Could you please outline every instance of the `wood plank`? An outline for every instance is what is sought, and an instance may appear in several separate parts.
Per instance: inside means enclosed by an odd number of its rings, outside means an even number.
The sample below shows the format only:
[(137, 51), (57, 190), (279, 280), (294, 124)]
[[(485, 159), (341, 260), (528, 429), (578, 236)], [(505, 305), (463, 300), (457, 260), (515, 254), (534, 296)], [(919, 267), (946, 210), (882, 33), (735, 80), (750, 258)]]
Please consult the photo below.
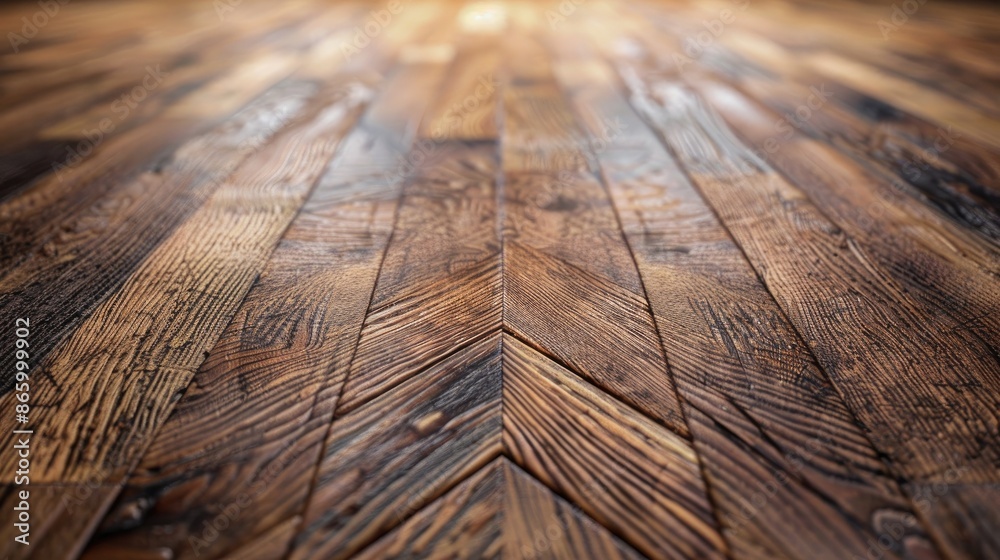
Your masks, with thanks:
[[(309, 107), (309, 117), (285, 133), (234, 174), (167, 241), (155, 248), (119, 291), (109, 298), (35, 370), (32, 385), (33, 412), (30, 425), (38, 441), (32, 448), (33, 464), (40, 467), (32, 482), (119, 484), (134, 466), (197, 369), (228, 322), (333, 153), (361, 100), (328, 90)], [(75, 549), (87, 533), (76, 533), (60, 543), (68, 552)], [(13, 393), (1, 399), (12, 407)]]
[[(9, 528), (5, 527), (0, 552), (4, 558), (35, 558), (39, 559), (73, 557), (79, 554), (83, 544), (77, 537), (92, 530), (99, 521), (99, 516), (94, 513), (103, 511), (120, 489), (116, 486), (96, 484), (43, 484), (17, 485), (6, 483), (0, 486), (0, 506), (8, 513)], [(21, 534), (20, 530), (14, 527), (20, 513), (14, 507), (23, 507), (20, 494), (23, 490), (28, 492), (27, 501), (28, 525), (27, 546), (16, 541), (14, 537)]]
[(489, 559), (503, 557), (504, 481), (502, 459), (496, 459), (473, 474), (395, 529), (356, 555), (359, 560), (454, 558), (463, 557)]
[[(114, 185), (110, 191), (87, 207), (75, 210), (62, 230), (45, 239), (45, 228), (33, 228), (25, 244), (45, 241), (43, 246), (17, 254), (18, 264), (7, 269), (0, 282), (3, 321), (31, 315), (50, 317), (46, 322), (46, 336), (34, 345), (32, 355), (37, 361), (41, 359), (88, 316), (98, 305), (123, 285), (151, 250), (166, 239), (209, 198), (232, 171), (290, 121), (316, 93), (314, 84), (301, 81), (277, 87), (255, 100), (225, 123), (210, 131), (185, 142), (160, 169)], [(13, 389), (13, 378), (2, 383), (4, 393)], [(5, 356), (0, 363), (12, 368), (14, 356)], [(136, 237), (134, 227), (144, 232)]]
[(396, 223), (347, 381), (338, 408), (338, 415), (349, 412), (457, 350), (498, 330), (501, 318), (501, 276), (494, 179), (496, 151), (493, 143), (449, 143), (440, 146), (405, 187)]
[(446, 557), (491, 558), (509, 557), (522, 558), (563, 558), (594, 559), (643, 558), (640, 555), (504, 458), (498, 458), (447, 493), (361, 553), (357, 558), (442, 558)]
[(501, 64), (497, 39), (489, 35), (484, 38), (467, 36), (458, 40), (458, 53), (449, 70), (447, 88), (429, 111), (426, 119), (422, 122), (419, 137), (440, 142), (447, 140), (487, 140), (497, 138), (497, 116), (499, 71)]
[[(360, 330), (391, 229), (401, 185), (382, 181), (382, 176), (364, 171), (365, 155), (339, 153), (280, 242), (268, 264), (171, 415), (150, 446), (88, 551), (138, 554), (152, 543), (159, 549), (172, 550), (175, 557), (236, 554), (303, 512), (322, 447)], [(397, 105), (403, 84), (427, 69), (420, 65), (408, 65), (390, 77), (361, 120), (372, 125), (380, 105)], [(219, 503), (239, 508), (215, 539), (205, 538), (202, 516), (191, 511), (211, 511)], [(266, 539), (279, 557), (285, 553), (299, 522)], [(405, 135), (412, 124), (392, 130), (395, 136)], [(369, 135), (356, 127), (350, 135)], [(232, 465), (237, 459), (242, 467), (234, 472)]]
[(497, 456), (501, 450), (501, 396), (500, 337), (494, 336), (463, 349), (414, 377), (335, 420), (330, 431), (312, 495), (305, 513), (303, 529), (295, 541), (289, 558), (347, 558), (410, 516)]
[[(192, 118), (204, 122), (207, 129), (244, 105), (291, 72), (294, 61), (289, 58), (272, 55), (242, 64), (208, 87), (192, 93), (190, 99), (182, 100), (172, 113), (119, 136), (114, 136), (99, 145), (94, 156), (36, 184), (16, 198), (0, 205), (0, 235), (4, 241), (0, 249), (0, 263), (5, 271), (58, 235), (61, 227), (74, 230), (72, 218), (80, 214), (80, 209), (93, 207), (111, 190), (144, 170), (155, 172), (159, 158), (170, 154), (162, 152), (173, 143), (178, 146), (192, 131)], [(215, 110), (216, 121), (207, 121), (206, 106)], [(74, 160), (58, 160), (58, 164), (63, 165)]]
[[(794, 133), (769, 159), (772, 166), (798, 185), (822, 208), (827, 216), (851, 236), (866, 242), (868, 258), (878, 263), (916, 300), (951, 317), (955, 325), (963, 325), (971, 335), (996, 352), (1000, 347), (1000, 321), (993, 317), (995, 311), (1000, 311), (1000, 285), (996, 281), (1000, 268), (1000, 246), (986, 244), (966, 231), (951, 227), (916, 204), (910, 203), (895, 193), (892, 185), (901, 180), (898, 176), (889, 180), (858, 166), (830, 147)], [(721, 113), (747, 138), (751, 147), (760, 147), (766, 131), (759, 126), (771, 116), (730, 89), (716, 84), (704, 84), (698, 87), (711, 100), (725, 98), (725, 103), (716, 103)]]
[(601, 139), (602, 123), (612, 118), (625, 124), (633, 141), (628, 149), (601, 151), (597, 156), (642, 276), (692, 434), (727, 541), (736, 558), (840, 558), (847, 552), (864, 556), (870, 541), (879, 539), (885, 520), (908, 520), (892, 555), (933, 558), (933, 547), (914, 516), (915, 511), (801, 338), (756, 275), (738, 247), (672, 159), (614, 86), (614, 74), (608, 66), (587, 60), (562, 63), (557, 69), (593, 139)]
[[(904, 481), (921, 484), (994, 483), (998, 456), (997, 434), (989, 419), (998, 406), (998, 360), (991, 349), (948, 317), (910, 295), (873, 256), (870, 241), (850, 235), (824, 216), (800, 190), (785, 180), (734, 138), (722, 121), (688, 90), (665, 83), (631, 81), (636, 103), (681, 161), (685, 170), (739, 244), (789, 319), (798, 329), (843, 396), (847, 405), (866, 427), (870, 439)], [(963, 541), (959, 535), (942, 533), (946, 526), (928, 526), (934, 538), (961, 549)]]
[[(507, 159), (510, 151), (531, 150), (531, 142), (570, 148), (579, 162), (591, 162), (587, 142), (551, 73), (551, 68), (531, 71), (531, 86), (518, 86), (529, 72), (513, 71), (504, 111), (528, 114), (543, 106), (551, 125), (537, 126), (537, 116), (520, 120), (505, 117), (502, 135), (504, 150), (504, 180), (502, 200), (504, 207), (504, 327), (622, 400), (679, 433), (687, 434), (672, 381), (669, 377), (639, 276), (605, 191), (590, 171), (562, 169), (558, 153), (538, 152), (537, 166)], [(535, 106), (536, 91), (544, 91), (544, 105)], [(625, 131), (611, 130), (609, 144)], [(543, 59), (544, 52), (535, 55)]]
[[(772, 151), (778, 155), (799, 136), (792, 127), (798, 128), (814, 142), (830, 145), (876, 174), (875, 189), (883, 202), (876, 204), (859, 202), (858, 206), (868, 210), (869, 219), (881, 218), (882, 205), (906, 211), (908, 216), (949, 237), (950, 243), (959, 245), (974, 258), (984, 259), (975, 253), (989, 252), (996, 263), (995, 247), (983, 248), (959, 234), (949, 233), (949, 224), (978, 233), (995, 246), (1000, 238), (1000, 219), (994, 209), (1000, 200), (997, 184), (996, 154), (983, 149), (955, 130), (939, 127), (915, 117), (881, 99), (876, 99), (830, 80), (799, 64), (795, 56), (762, 37), (744, 34), (731, 41), (741, 52), (768, 66), (788, 69), (784, 75), (749, 75), (732, 78), (744, 92), (772, 110), (777, 115), (768, 115), (767, 135), (775, 139), (759, 153), (766, 158)], [(779, 131), (775, 125), (783, 116), (785, 125)], [(725, 118), (728, 105), (717, 103)], [(928, 206), (937, 211), (930, 214)]]
[(641, 555), (564, 500), (553, 493), (509, 461), (503, 460), (503, 473), (505, 481), (503, 537), (506, 551), (509, 556), (524, 558), (545, 558), (554, 559), (567, 558), (601, 560), (628, 559), (641, 559)]
[(503, 169), (505, 173), (534, 172), (584, 171), (592, 168), (592, 162), (587, 158), (586, 139), (575, 125), (552, 78), (551, 69), (541, 45), (532, 37), (522, 34), (514, 34), (504, 46), (506, 61), (519, 61), (516, 65), (508, 62), (504, 69), (503, 98)]
[(685, 440), (640, 415), (509, 335), (504, 335), (503, 440), (506, 455), (533, 476), (580, 507), (587, 514), (647, 556), (662, 558), (725, 558), (726, 546), (720, 535), (702, 481), (695, 452)]

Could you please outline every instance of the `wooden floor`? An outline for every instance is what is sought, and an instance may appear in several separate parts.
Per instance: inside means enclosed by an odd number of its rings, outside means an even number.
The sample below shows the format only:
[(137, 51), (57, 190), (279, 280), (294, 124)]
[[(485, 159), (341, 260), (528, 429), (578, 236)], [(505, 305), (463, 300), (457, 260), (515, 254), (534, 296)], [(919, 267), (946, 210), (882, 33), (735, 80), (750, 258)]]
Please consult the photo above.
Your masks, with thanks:
[[(2, 555), (8, 558), (163, 559), (461, 558), (998, 559), (1000, 549), (1000, 7), (942, 2), (573, 0), (544, 2), (96, 1), (0, 7), (0, 26), (11, 43), (0, 59), (0, 359), (2, 363)], [(18, 517), (29, 517), (29, 546), (16, 542)]]

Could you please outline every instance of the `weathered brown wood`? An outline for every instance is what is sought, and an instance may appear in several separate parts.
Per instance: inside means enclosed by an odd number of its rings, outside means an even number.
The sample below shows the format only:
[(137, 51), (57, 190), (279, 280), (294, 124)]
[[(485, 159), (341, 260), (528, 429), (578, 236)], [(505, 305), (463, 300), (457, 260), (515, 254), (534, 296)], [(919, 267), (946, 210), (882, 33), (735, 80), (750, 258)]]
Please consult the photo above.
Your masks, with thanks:
[[(334, 161), (277, 247), (269, 263), (138, 466), (91, 547), (101, 553), (137, 553), (155, 543), (157, 548), (172, 550), (175, 557), (244, 553), (229, 550), (236, 545), (276, 530), (267, 540), (280, 558), (294, 534), (313, 479), (314, 470), (352, 354), (391, 227), (401, 185), (364, 173), (350, 173), (360, 162), (341, 153)], [(232, 506), (226, 515), (226, 529), (210, 540), (203, 525), (206, 519), (188, 514), (193, 509), (211, 510), (217, 503)], [(391, 78), (369, 110), (397, 102), (399, 83), (422, 69), (412, 68)], [(234, 473), (231, 462), (239, 461), (243, 468)]]
[(49, 485), (45, 484), (17, 485), (7, 483), (0, 487), (0, 504), (5, 512), (19, 515), (18, 507), (23, 508), (20, 492), (28, 491), (29, 532), (26, 545), (13, 540), (20, 532), (14, 533), (13, 523), (18, 522), (14, 514), (9, 517), (11, 528), (5, 527), (0, 552), (6, 558), (24, 558), (30, 555), (35, 558), (52, 558), (73, 557), (79, 554), (85, 543), (78, 537), (91, 531), (99, 522), (105, 508), (119, 491), (120, 487), (96, 484), (65, 484)]
[(450, 491), (422, 509), (404, 523), (355, 556), (360, 559), (380, 560), (394, 558), (427, 558), (462, 557), (490, 559), (503, 557), (504, 484), (502, 460), (497, 459), (470, 476)]
[[(512, 69), (505, 106), (505, 115), (523, 113), (523, 121), (506, 118), (503, 132), (504, 170), (502, 201), (504, 208), (504, 327), (657, 421), (682, 434), (687, 433), (647, 305), (639, 277), (609, 201), (596, 178), (587, 169), (591, 160), (586, 137), (576, 123), (565, 97), (561, 94), (548, 66), (528, 72)], [(510, 163), (509, 153), (535, 144), (560, 147), (558, 153), (545, 149), (535, 154), (538, 166), (517, 157)], [(570, 153), (585, 167), (581, 170), (562, 169), (562, 153)], [(627, 133), (609, 122), (609, 144)], [(530, 86), (518, 85), (530, 77)], [(544, 91), (543, 97), (536, 97), (536, 91)]]
[[(863, 556), (870, 539), (878, 539), (884, 523), (913, 518), (915, 512), (829, 380), (724, 228), (656, 138), (614, 87), (613, 72), (607, 65), (569, 61), (557, 69), (595, 141), (601, 141), (604, 121), (613, 119), (624, 124), (634, 142), (627, 148), (596, 153), (644, 283), (693, 436), (727, 540), (737, 558), (841, 557), (846, 549)], [(928, 557), (933, 548), (916, 521), (900, 527), (906, 531), (899, 548), (915, 556)], [(796, 532), (782, 529), (795, 523)]]
[(497, 114), (500, 56), (497, 38), (490, 36), (483, 38), (468, 36), (458, 40), (458, 53), (448, 73), (447, 90), (440, 93), (439, 101), (428, 111), (427, 117), (421, 124), (420, 137), (437, 142), (448, 140), (488, 140), (497, 138)]
[[(47, 1), (0, 5), (0, 125), (0, 333), (0, 408), (7, 411), (0, 466), (10, 475), (20, 460), (10, 427), (31, 428), (30, 486), (7, 479), (0, 489), (2, 556), (42, 559), (531, 558), (872, 558), (975, 560), (998, 556), (1000, 460), (1000, 63), (996, 58), (1000, 11), (987, 3), (939, 2), (601, 0), (588, 2), (246, 0), (84, 3)], [(148, 66), (169, 73), (77, 162), (63, 163), (142, 80)], [(13, 491), (31, 489), (31, 547), (15, 543)], [(21, 316), (31, 318), (29, 358), (14, 345)], [(27, 365), (31, 388), (9, 390)], [(14, 406), (28, 399), (30, 421), (22, 423)]]
[(724, 557), (726, 548), (711, 512), (694, 451), (686, 440), (659, 426), (574, 375), (515, 338), (505, 335), (503, 344), (504, 360), (504, 446), (507, 454), (526, 471), (568, 499), (642, 553), (661, 558)]
[(386, 392), (335, 420), (327, 439), (314, 490), (305, 513), (303, 528), (293, 545), (290, 558), (347, 558), (386, 531), (401, 523), (462, 479), (485, 465), (501, 452), (501, 395), (500, 336), (494, 336), (463, 349), (406, 382)]
[[(849, 234), (828, 219), (797, 187), (789, 183), (734, 138), (723, 122), (691, 92), (673, 83), (630, 79), (636, 103), (674, 151), (691, 178), (754, 265), (780, 306), (810, 345), (815, 356), (841, 392), (848, 407), (868, 428), (874, 447), (887, 456), (896, 474), (919, 484), (994, 483), (997, 477), (997, 436), (988, 419), (999, 404), (1000, 368), (995, 352), (978, 337), (910, 293), (878, 259), (870, 240)], [(964, 540), (941, 525), (928, 526), (933, 536), (960, 549)], [(927, 414), (928, 403), (942, 403), (948, 414)]]
[(640, 559), (641, 555), (520, 469), (508, 461), (503, 461), (503, 473), (505, 481), (503, 530), (505, 551), (509, 557), (558, 559), (562, 558), (597, 559)]
[[(227, 179), (197, 211), (163, 243), (156, 247), (120, 290), (104, 302), (42, 364), (32, 386), (34, 413), (30, 423), (38, 440), (31, 453), (36, 465), (45, 467), (32, 481), (97, 484), (120, 484), (144, 451), (185, 387), (264, 265), (275, 245), (325, 167), (364, 99), (338, 91), (326, 91), (310, 106), (307, 117), (288, 130)], [(83, 531), (63, 539), (67, 545), (87, 537)], [(104, 434), (97, 444), (91, 439), (94, 429)], [(2, 398), (13, 407), (13, 393)]]
[[(162, 122), (154, 121), (119, 136), (112, 137), (96, 146), (94, 155), (73, 166), (74, 159), (59, 158), (50, 163), (67, 168), (37, 183), (16, 198), (0, 204), (0, 215), (3, 219), (0, 233), (4, 240), (0, 259), (5, 271), (42, 247), (62, 229), (74, 230), (72, 218), (82, 214), (80, 208), (88, 209), (99, 203), (107, 192), (118, 189), (141, 169), (155, 171), (158, 158), (170, 141), (177, 143), (191, 132), (191, 119), (207, 119), (206, 104), (210, 100), (225, 100), (210, 106), (219, 110), (218, 118), (236, 110), (290, 72), (293, 61), (287, 57), (272, 55), (241, 65), (207, 88), (192, 93), (193, 99), (178, 106), (174, 115), (166, 115)], [(86, 143), (80, 153), (86, 153)]]
[(338, 415), (349, 412), (375, 396), (417, 374), (423, 369), (471, 342), (481, 339), (499, 328), (501, 317), (501, 277), (494, 180), (496, 147), (492, 142), (471, 144), (449, 142), (436, 145), (434, 152), (405, 188), (396, 224), (379, 277), (351, 369), (338, 408)]
[(642, 558), (640, 555), (507, 460), (496, 459), (361, 553), (358, 558), (557, 558), (597, 559)]

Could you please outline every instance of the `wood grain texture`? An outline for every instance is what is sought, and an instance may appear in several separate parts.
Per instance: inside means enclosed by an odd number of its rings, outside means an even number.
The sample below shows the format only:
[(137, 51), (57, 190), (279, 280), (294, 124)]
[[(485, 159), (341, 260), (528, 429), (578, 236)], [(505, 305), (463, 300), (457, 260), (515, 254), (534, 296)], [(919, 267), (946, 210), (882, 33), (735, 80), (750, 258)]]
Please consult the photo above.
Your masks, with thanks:
[[(315, 84), (299, 82), (277, 87), (253, 102), (220, 127), (183, 144), (160, 169), (148, 171), (122, 185), (73, 218), (39, 248), (23, 257), (16, 267), (10, 267), (0, 281), (3, 320), (9, 321), (31, 313), (54, 318), (46, 322), (49, 336), (34, 348), (34, 357), (42, 358), (69, 332), (80, 324), (94, 308), (121, 286), (151, 250), (164, 240), (208, 199), (235, 168), (289, 122), (316, 93)], [(12, 356), (4, 356), (3, 365), (13, 367)], [(2, 387), (6, 393), (13, 388), (11, 380)], [(136, 237), (134, 228), (140, 228), (144, 235)], [(98, 274), (101, 282), (93, 281)]]
[[(47, 399), (60, 400), (64, 414), (53, 413), (38, 421), (36, 430), (45, 434), (49, 449), (35, 448), (36, 460), (47, 465), (54, 480), (99, 479), (118, 473), (130, 462), (119, 456), (142, 439), (141, 432), (122, 429), (119, 442), (96, 447), (73, 446), (80, 434), (75, 427), (88, 414), (70, 415), (72, 400), (63, 400), (58, 379), (71, 379), (76, 384), (71, 399), (79, 399), (80, 408), (101, 415), (110, 426), (114, 416), (124, 418), (132, 426), (158, 426), (168, 402), (155, 398), (152, 410), (142, 414), (144, 390), (137, 393), (137, 402), (102, 405), (83, 397), (80, 384), (91, 383), (95, 396), (112, 399), (128, 396), (130, 385), (152, 386), (166, 392), (182, 389), (216, 336), (206, 340), (200, 333), (215, 332), (214, 322), (225, 322), (235, 309), (228, 307), (240, 301), (336, 147), (338, 134), (362, 100), (339, 92), (311, 108), (312, 118), (283, 135), (250, 164), (239, 168), (166, 242), (156, 247), (122, 288), (100, 306), (42, 367), (53, 373), (49, 388), (38, 382), (35, 395), (40, 406)], [(70, 458), (82, 453), (94, 463), (90, 466), (75, 464)], [(158, 325), (150, 319), (164, 313), (173, 320)], [(205, 267), (206, 274), (190, 274), (194, 267)], [(116, 333), (107, 332), (107, 325), (120, 324)], [(122, 369), (146, 375), (124, 376)], [(212, 241), (198, 244), (198, 238)]]
[[(548, 66), (528, 71), (519, 68), (511, 73), (505, 104), (504, 154), (502, 203), (504, 207), (504, 327), (559, 360), (594, 383), (682, 435), (687, 432), (652, 322), (640, 280), (609, 201), (597, 179), (587, 170), (591, 161), (587, 141)], [(562, 169), (560, 153), (537, 152), (536, 156), (549, 163), (537, 166), (510, 157), (510, 150), (533, 151), (532, 144), (571, 147), (583, 170)], [(520, 91), (528, 87), (544, 91), (544, 103), (537, 103), (534, 91)]]
[(447, 493), (422, 509), (404, 523), (359, 553), (355, 558), (375, 560), (403, 558), (477, 558), (490, 559), (503, 557), (504, 481), (502, 460), (493, 461), (469, 477)]
[(561, 498), (553, 493), (518, 467), (506, 460), (502, 462), (505, 482), (503, 539), (507, 556), (526, 559), (539, 558), (559, 559), (564, 558), (593, 559), (640, 559), (641, 555)]
[[(980, 560), (1000, 555), (1000, 308), (1000, 63), (996, 59), (1000, 11), (989, 3), (946, 2), (592, 0), (588, 2), (291, 0), (55, 2), (0, 5), (0, 126), (0, 333), (0, 408), (9, 411), (0, 440), (11, 452), (11, 426), (31, 428), (30, 484), (0, 486), (0, 556), (37, 559), (632, 558)], [(31, 546), (15, 545), (15, 491), (31, 490)], [(0, 454), (0, 467), (16, 473), (28, 458)], [(30, 387), (15, 388), (15, 371), (28, 366)], [(32, 319), (26, 342), (13, 321)]]
[(479, 469), (501, 452), (501, 399), (500, 338), (495, 336), (461, 350), (415, 377), (335, 420), (328, 436), (314, 491), (305, 514), (303, 529), (293, 546), (290, 558), (347, 558), (387, 530), (393, 528), (467, 475)]
[[(848, 549), (863, 556), (870, 539), (878, 539), (883, 520), (915, 515), (913, 509), (830, 382), (739, 249), (664, 148), (613, 86), (612, 70), (605, 65), (569, 61), (558, 69), (594, 139), (601, 139), (603, 121), (614, 119), (626, 124), (633, 142), (629, 148), (596, 154), (641, 273), (679, 392), (684, 400), (685, 412), (727, 540), (738, 558), (838, 558)], [(897, 552), (922, 553), (933, 548), (917, 523), (911, 523), (891, 556)], [(794, 523), (798, 529), (792, 533), (782, 529)]]
[[(853, 237), (823, 215), (801, 191), (774, 172), (734, 138), (719, 118), (688, 90), (665, 83), (631, 82), (636, 102), (680, 159), (689, 175), (742, 248), (790, 320), (801, 331), (854, 414), (869, 428), (874, 446), (890, 460), (895, 472), (917, 482), (990, 483), (997, 477), (995, 445), (982, 443), (996, 439), (995, 420), (998, 361), (990, 348), (951, 319), (910, 295), (874, 258), (866, 240)], [(963, 537), (939, 532), (946, 527), (931, 526), (935, 537), (959, 547)], [(942, 403), (938, 413), (928, 414), (930, 403)], [(949, 432), (947, 441), (937, 436)], [(676, 131), (685, 126), (683, 137)]]
[(28, 492), (27, 508), (29, 528), (26, 545), (16, 542), (13, 524), (20, 518), (9, 516), (11, 528), (6, 528), (0, 551), (4, 558), (51, 558), (74, 557), (79, 554), (84, 544), (79, 535), (88, 534), (99, 521), (104, 510), (120, 489), (116, 486), (86, 483), (88, 484), (33, 484), (24, 486), (5, 483), (0, 489), (0, 503), (5, 511), (21, 513), (15, 507), (24, 508), (20, 494), (23, 490)]
[[(399, 185), (386, 185), (352, 197), (347, 184), (323, 180), (315, 193), (323, 200), (321, 208), (309, 201), (291, 226), (256, 283), (133, 474), (114, 509), (122, 511), (120, 524), (104, 524), (96, 545), (103, 550), (135, 543), (145, 549), (151, 541), (174, 550), (174, 557), (213, 555), (303, 510), (313, 472), (360, 327), (391, 226)], [(194, 507), (210, 512), (218, 504), (236, 504), (239, 509), (226, 530), (210, 541), (203, 534), (203, 519), (188, 514)], [(236, 471), (230, 467), (235, 460), (241, 467)]]
[(695, 453), (688, 442), (650, 421), (575, 376), (515, 338), (504, 335), (504, 448), (515, 463), (566, 498), (642, 553), (661, 558), (724, 557), (726, 547), (718, 531), (704, 488)]
[(498, 458), (361, 553), (357, 558), (549, 558), (610, 559), (643, 558), (640, 555), (507, 460)]
[[(245, 549), (258, 534), (276, 552), (269, 557), (282, 557), (298, 527), (322, 447), (346, 375), (392, 226), (402, 184), (364, 167), (369, 160), (364, 153), (350, 152), (337, 155), (272, 254), (271, 259), (132, 476), (91, 547), (102, 554), (114, 551), (118, 554), (138, 553), (154, 541), (158, 548), (171, 550), (174, 558), (248, 554), (232, 548), (240, 545)], [(399, 86), (425, 67), (402, 64), (384, 84), (359, 121), (378, 127), (381, 134), (401, 143), (419, 118), (419, 96), (410, 103), (415, 110), (409, 121), (384, 120), (382, 108), (399, 104)], [(218, 513), (191, 516), (191, 510), (213, 512), (221, 507), (228, 527), (214, 536), (205, 526), (218, 520)], [(369, 85), (350, 81), (345, 89), (367, 97)], [(355, 135), (371, 135), (356, 128), (345, 141)]]
[(498, 329), (501, 318), (501, 278), (494, 175), (496, 167), (494, 143), (442, 143), (405, 187), (396, 223), (337, 414), (347, 413), (377, 395), (409, 378), (442, 358)]

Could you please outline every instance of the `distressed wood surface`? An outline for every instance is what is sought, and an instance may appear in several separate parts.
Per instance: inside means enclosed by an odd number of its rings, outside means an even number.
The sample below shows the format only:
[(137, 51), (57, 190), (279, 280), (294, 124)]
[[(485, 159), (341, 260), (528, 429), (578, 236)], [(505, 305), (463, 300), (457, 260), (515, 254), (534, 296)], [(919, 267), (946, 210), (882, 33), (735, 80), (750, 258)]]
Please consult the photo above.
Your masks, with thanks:
[[(535, 3), (526, 0), (121, 2), (9, 3), (0, 8), (0, 231), (0, 409), (8, 411), (0, 439), (1, 556), (12, 558), (308, 560), (313, 558), (806, 559), (980, 560), (1000, 556), (1000, 304), (1000, 10), (988, 3), (943, 2), (599, 0)], [(30, 493), (30, 546), (15, 541), (22, 490)], [(17, 354), (18, 318), (31, 318), (26, 353)], [(30, 460), (30, 485), (17, 473)], [(16, 454), (26, 436), (31, 454)]]

